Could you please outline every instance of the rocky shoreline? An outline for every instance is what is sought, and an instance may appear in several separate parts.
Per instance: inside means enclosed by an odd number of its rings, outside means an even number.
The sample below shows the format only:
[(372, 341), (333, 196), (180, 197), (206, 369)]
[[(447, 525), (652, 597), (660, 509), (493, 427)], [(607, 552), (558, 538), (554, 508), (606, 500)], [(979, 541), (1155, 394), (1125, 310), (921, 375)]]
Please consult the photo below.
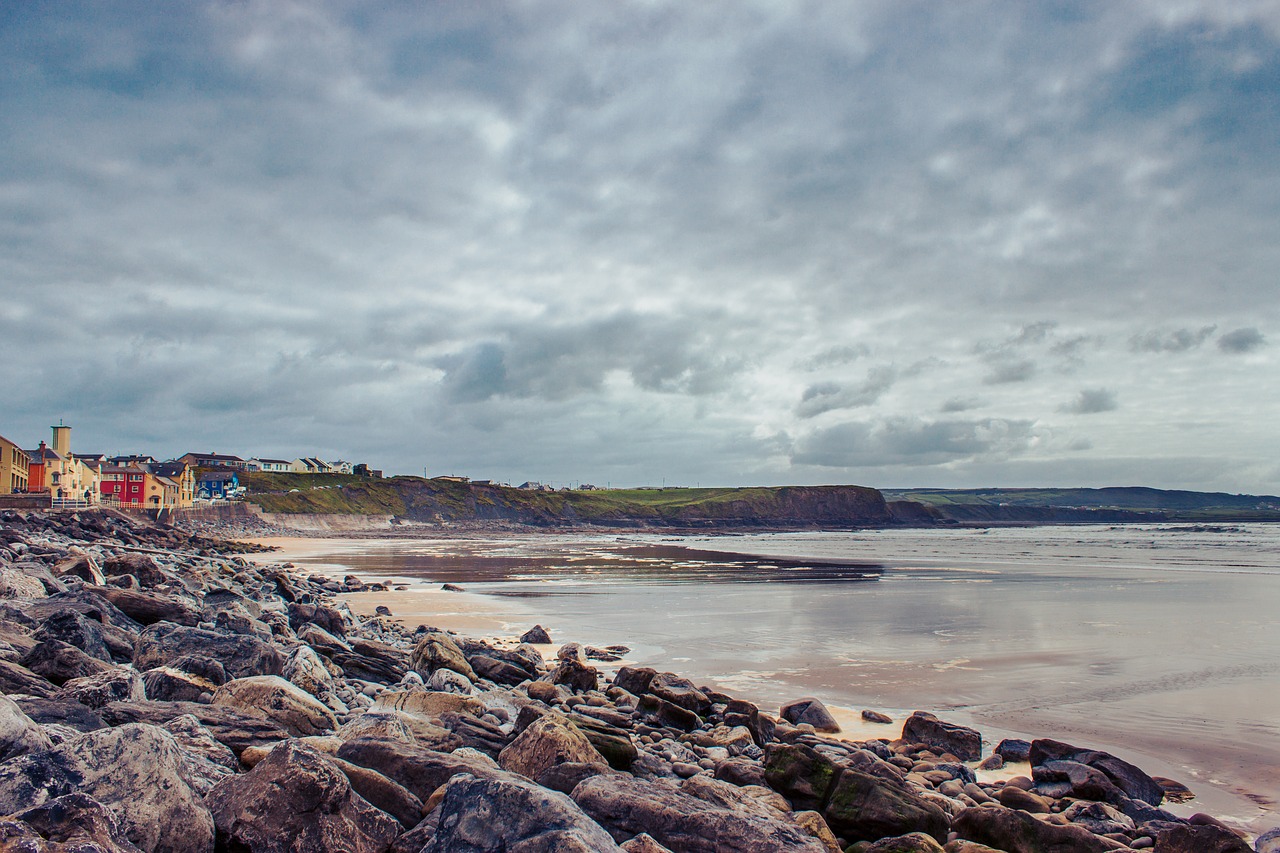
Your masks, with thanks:
[[(899, 737), (846, 742), (818, 700), (790, 702), (775, 715), (666, 671), (624, 666), (606, 678), (598, 666), (621, 651), (565, 644), (550, 662), (525, 637), (490, 643), (422, 626), (406, 629), (387, 614), (363, 620), (337, 596), (364, 586), (245, 560), (249, 546), (147, 525), (117, 513), (0, 513), (0, 787), (0, 851), (431, 851), (825, 851), (1023, 853), (1154, 849), (1158, 853), (1279, 853), (1280, 831), (1267, 832), (1253, 843), (1206, 814), (1180, 819), (1159, 806), (1186, 791), (1106, 753), (1049, 740), (1004, 741), (984, 756), (981, 734), (921, 712), (911, 716)], [(981, 782), (973, 769), (1026, 760), (1026, 773), (996, 782)]]

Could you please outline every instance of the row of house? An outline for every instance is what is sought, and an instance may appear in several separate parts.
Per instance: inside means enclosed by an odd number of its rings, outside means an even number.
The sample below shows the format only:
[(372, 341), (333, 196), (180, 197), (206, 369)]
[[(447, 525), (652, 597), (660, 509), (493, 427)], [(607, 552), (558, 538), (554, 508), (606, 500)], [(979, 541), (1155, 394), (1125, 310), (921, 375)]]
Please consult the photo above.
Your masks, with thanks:
[(237, 471), (262, 471), (337, 474), (342, 473), (381, 477), (383, 472), (344, 462), (327, 463), (313, 457), (293, 460), (257, 459), (245, 460), (235, 456), (193, 453), (163, 462), (144, 455), (110, 457), (96, 453), (72, 453), (71, 448), (71, 427), (61, 423), (52, 427), (52, 446), (41, 441), (35, 450), (26, 450), (0, 435), (0, 494), (46, 495), (55, 506), (107, 505), (124, 508), (159, 509), (191, 507), (198, 501), (233, 499), (245, 496)]

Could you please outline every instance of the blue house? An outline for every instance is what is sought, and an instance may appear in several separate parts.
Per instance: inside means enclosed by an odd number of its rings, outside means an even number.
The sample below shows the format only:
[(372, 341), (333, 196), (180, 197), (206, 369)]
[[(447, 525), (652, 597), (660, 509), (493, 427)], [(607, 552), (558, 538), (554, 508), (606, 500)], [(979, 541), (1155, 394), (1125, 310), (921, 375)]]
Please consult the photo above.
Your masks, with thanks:
[(202, 473), (199, 477), (197, 488), (197, 497), (206, 500), (231, 499), (241, 496), (241, 489), (236, 471), (220, 470), (222, 471)]

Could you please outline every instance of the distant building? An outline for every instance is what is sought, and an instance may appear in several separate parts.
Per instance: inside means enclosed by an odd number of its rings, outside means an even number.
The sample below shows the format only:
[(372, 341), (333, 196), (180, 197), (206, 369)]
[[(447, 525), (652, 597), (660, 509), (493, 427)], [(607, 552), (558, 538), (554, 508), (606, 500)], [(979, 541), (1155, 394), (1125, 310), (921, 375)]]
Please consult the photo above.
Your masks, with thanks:
[(47, 492), (54, 501), (82, 501), (95, 504), (99, 498), (99, 476), (97, 467), (79, 460), (70, 451), (70, 426), (61, 423), (51, 427), (53, 435), (53, 447), (47, 446), (43, 441), (35, 451), (26, 451), (30, 461), (28, 472), (28, 492)]
[(189, 507), (193, 505), (196, 491), (196, 476), (194, 467), (177, 459), (169, 462), (151, 464), (147, 466), (155, 477), (162, 478), (172, 481), (176, 488), (176, 496), (174, 505), (178, 507)]
[(326, 462), (314, 457), (306, 457), (293, 460), (290, 467), (290, 471), (296, 473), (319, 474), (327, 474), (332, 473), (331, 466)]
[(212, 453), (188, 453), (177, 460), (199, 468), (224, 468), (243, 471), (246, 467), (246, 461), (237, 456)]
[(516, 488), (523, 490), (538, 491), (544, 491), (548, 492), (555, 491), (553, 487), (549, 485), (534, 481), (527, 481)]
[(217, 471), (200, 474), (197, 484), (197, 497), (204, 500), (219, 500), (236, 498), (241, 494), (238, 476), (234, 471)]
[(291, 462), (287, 460), (260, 458), (252, 458), (246, 462), (246, 469), (250, 471), (274, 473), (287, 473), (291, 471)]
[(379, 469), (371, 469), (366, 463), (357, 463), (353, 468), (353, 473), (358, 476), (374, 478), (383, 478), (383, 471)]
[(349, 475), (353, 473), (353, 464), (343, 460), (338, 460), (330, 463), (330, 473), (339, 474), (344, 474)]
[(30, 455), (15, 444), (0, 435), (0, 495), (28, 492), (30, 461)]

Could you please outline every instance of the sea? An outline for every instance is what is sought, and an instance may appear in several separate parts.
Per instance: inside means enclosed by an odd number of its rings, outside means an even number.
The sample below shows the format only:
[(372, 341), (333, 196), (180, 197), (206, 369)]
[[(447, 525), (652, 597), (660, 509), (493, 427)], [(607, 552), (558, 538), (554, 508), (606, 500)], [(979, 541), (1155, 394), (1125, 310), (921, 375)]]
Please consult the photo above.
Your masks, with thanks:
[(450, 583), (500, 605), (515, 633), (540, 622), (558, 640), (630, 647), (627, 662), (671, 670), (773, 710), (787, 700), (813, 695), (834, 706), (904, 715), (918, 709), (979, 728), (990, 746), (1002, 736), (1049, 737), (1116, 753), (1152, 773), (1178, 779), (1198, 794), (1189, 809), (1205, 811), (1261, 832), (1280, 820), (1280, 524), (1142, 524), (763, 533), (677, 536), (653, 534), (537, 534), (334, 540), (328, 550), (297, 561), (424, 588)]

